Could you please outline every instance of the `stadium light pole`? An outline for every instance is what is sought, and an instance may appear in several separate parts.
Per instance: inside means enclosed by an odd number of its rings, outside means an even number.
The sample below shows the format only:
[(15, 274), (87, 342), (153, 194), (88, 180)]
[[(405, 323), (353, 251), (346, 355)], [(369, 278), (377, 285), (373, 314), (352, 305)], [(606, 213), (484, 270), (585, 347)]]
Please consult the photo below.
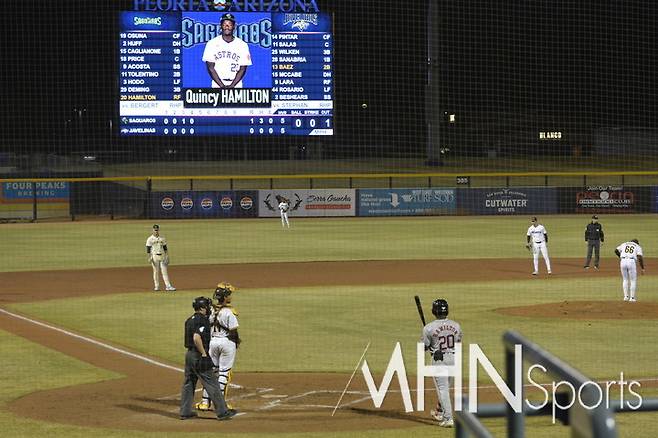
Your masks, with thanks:
[(426, 146), (426, 164), (430, 166), (442, 166), (441, 147), (441, 133), (442, 125), (441, 120), (439, 82), (439, 76), (440, 68), (439, 63), (440, 46), (439, 42), (440, 24), (439, 16), (440, 12), (439, 2), (442, 0), (428, 0), (427, 5), (426, 38), (427, 48), (426, 82), (425, 97)]

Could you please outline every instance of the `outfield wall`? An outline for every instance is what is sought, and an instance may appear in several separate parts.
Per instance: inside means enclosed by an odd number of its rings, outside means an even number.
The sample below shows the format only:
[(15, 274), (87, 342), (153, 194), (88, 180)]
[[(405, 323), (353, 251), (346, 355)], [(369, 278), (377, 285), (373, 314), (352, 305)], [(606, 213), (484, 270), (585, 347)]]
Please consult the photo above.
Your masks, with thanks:
[(390, 187), (368, 187), (306, 188), (274, 187), (274, 181), (270, 180), (270, 189), (213, 189), (219, 181), (213, 177), (189, 182), (189, 190), (169, 189), (158, 180), (102, 178), (89, 178), (84, 181), (62, 179), (32, 182), (20, 181), (3, 182), (0, 191), (0, 218), (11, 219), (76, 218), (80, 216), (104, 216), (130, 218), (160, 218), (165, 219), (278, 217), (279, 213), (275, 196), (280, 195), (290, 199), (290, 215), (294, 217), (377, 216), (502, 215), (658, 213), (658, 185), (613, 185), (607, 184), (560, 186), (537, 186), (445, 187), (422, 186), (422, 181), (414, 180), (417, 185), (407, 188), (395, 187), (393, 179), (389, 180)]
[(189, 218), (278, 217), (279, 213), (275, 199), (278, 194), (291, 200), (289, 216), (306, 217), (352, 216), (362, 217), (383, 216), (492, 215), (575, 214), (613, 214), (658, 212), (658, 187), (589, 186), (583, 187), (456, 188), (360, 189), (325, 189), (234, 191), (210, 192), (206, 191), (156, 192), (151, 194), (149, 212), (151, 218)]

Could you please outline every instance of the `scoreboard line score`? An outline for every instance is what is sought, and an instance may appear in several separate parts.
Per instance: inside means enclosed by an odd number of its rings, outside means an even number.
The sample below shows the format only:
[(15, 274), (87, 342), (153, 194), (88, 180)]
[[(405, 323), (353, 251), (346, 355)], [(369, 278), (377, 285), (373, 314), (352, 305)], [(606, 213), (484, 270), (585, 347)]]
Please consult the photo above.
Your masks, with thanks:
[[(213, 80), (207, 63), (211, 45), (215, 47), (223, 33), (219, 22), (223, 12), (167, 11), (121, 11), (119, 17), (118, 59), (119, 133), (123, 136), (172, 136), (179, 137), (221, 135), (298, 135), (333, 135), (333, 39), (330, 15), (322, 13), (235, 12), (234, 40), (212, 55), (217, 72), (226, 72), (222, 88)], [(233, 86), (231, 80), (242, 66), (247, 69), (242, 80)], [(233, 51), (242, 41), (248, 46), (248, 52)]]

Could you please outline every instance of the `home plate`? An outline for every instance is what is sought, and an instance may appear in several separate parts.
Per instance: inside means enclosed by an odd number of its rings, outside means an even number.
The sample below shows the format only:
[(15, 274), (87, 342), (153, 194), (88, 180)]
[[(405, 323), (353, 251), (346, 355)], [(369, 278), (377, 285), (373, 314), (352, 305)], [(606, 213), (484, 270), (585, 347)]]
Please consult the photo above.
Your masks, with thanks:
[(265, 399), (274, 398), (284, 398), (288, 396), (286, 395), (282, 395), (270, 394), (266, 394), (264, 395), (260, 395), (261, 398), (267, 398)]

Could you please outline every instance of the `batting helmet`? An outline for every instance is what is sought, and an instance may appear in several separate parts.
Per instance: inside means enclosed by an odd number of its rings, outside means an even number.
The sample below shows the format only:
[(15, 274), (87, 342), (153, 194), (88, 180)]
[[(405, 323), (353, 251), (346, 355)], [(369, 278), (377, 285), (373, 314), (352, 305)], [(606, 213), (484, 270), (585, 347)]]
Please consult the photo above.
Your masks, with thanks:
[(211, 305), (211, 300), (208, 298), (201, 296), (194, 298), (192, 305), (194, 310), (197, 311), (203, 308), (204, 308), (208, 311), (210, 309)]
[(435, 317), (440, 318), (444, 318), (449, 314), (449, 309), (448, 302), (444, 299), (436, 299), (432, 304), (432, 313)]
[(214, 294), (214, 298), (217, 299), (220, 304), (224, 303), (225, 298), (231, 295), (235, 291), (235, 287), (229, 283), (222, 282), (217, 285)]
[(223, 24), (223, 21), (227, 20), (232, 22), (234, 25), (236, 21), (234, 15), (230, 13), (226, 13), (222, 15), (220, 19), (220, 25)]

